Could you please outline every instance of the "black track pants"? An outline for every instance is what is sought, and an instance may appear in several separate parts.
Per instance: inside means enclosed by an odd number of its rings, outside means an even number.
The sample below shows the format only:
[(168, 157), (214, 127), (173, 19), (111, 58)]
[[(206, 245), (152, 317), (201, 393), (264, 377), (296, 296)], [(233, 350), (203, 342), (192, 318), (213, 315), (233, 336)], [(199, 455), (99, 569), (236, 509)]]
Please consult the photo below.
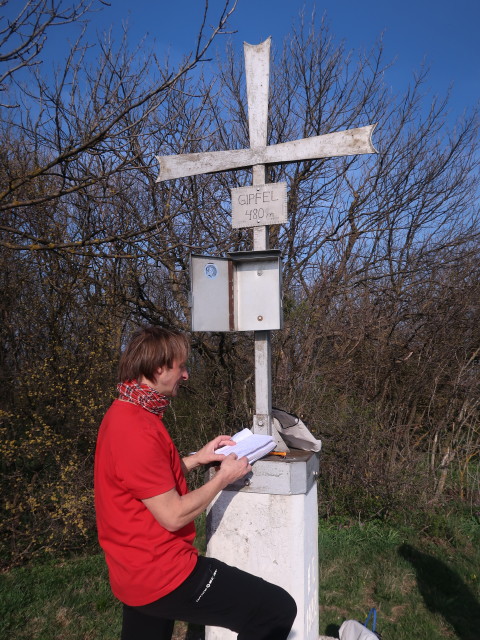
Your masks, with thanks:
[(285, 590), (264, 580), (215, 559), (200, 556), (193, 572), (178, 588), (166, 596), (145, 606), (133, 607), (124, 605), (123, 616), (122, 640), (171, 640), (174, 621), (179, 620), (196, 624), (223, 627), (238, 633), (238, 640), (286, 640), (297, 613), (295, 601)]

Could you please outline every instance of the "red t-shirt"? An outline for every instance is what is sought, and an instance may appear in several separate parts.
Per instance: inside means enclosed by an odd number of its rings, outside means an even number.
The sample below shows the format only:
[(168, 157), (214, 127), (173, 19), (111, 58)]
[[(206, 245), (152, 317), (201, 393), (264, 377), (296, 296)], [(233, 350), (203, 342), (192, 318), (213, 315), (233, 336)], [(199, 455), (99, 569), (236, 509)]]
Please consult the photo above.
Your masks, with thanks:
[(154, 414), (141, 407), (125, 401), (115, 400), (105, 415), (99, 430), (95, 459), (95, 503), (99, 541), (105, 553), (112, 591), (117, 598), (127, 605), (140, 606), (153, 602), (174, 590), (189, 576), (196, 564), (198, 552), (193, 545), (195, 530), (193, 522), (175, 532), (169, 532), (159, 524), (141, 500), (175, 489), (182, 496), (188, 491), (179, 455), (162, 421)]

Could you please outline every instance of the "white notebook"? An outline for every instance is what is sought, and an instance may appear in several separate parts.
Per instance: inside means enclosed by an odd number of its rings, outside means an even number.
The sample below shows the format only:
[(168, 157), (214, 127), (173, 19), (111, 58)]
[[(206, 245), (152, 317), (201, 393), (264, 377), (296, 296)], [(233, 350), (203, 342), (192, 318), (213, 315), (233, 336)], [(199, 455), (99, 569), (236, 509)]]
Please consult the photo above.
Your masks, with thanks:
[(269, 453), (276, 447), (276, 443), (272, 435), (254, 434), (249, 428), (245, 428), (231, 437), (238, 444), (225, 446), (216, 450), (214, 453), (228, 455), (233, 452), (239, 457), (246, 456), (250, 464)]

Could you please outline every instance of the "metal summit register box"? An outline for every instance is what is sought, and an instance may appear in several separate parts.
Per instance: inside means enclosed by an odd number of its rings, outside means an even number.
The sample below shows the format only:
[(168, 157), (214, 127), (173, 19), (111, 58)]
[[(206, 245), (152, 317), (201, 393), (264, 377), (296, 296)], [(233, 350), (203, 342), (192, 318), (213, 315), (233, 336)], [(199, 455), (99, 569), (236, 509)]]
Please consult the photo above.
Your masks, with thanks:
[(281, 329), (283, 325), (283, 316), (281, 296), (281, 259), (279, 250), (267, 250), (263, 251), (229, 252), (227, 258), (191, 255), (191, 331), (256, 331)]

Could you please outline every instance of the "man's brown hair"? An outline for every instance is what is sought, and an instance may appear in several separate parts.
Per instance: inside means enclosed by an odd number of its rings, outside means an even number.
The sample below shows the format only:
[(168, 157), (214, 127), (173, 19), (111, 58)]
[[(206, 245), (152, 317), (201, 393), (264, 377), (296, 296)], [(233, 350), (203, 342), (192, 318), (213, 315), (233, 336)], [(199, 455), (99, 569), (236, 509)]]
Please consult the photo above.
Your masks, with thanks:
[(154, 381), (158, 368), (173, 368), (174, 361), (185, 362), (188, 357), (190, 350), (189, 340), (185, 334), (175, 329), (167, 329), (156, 326), (148, 326), (135, 331), (120, 359), (118, 374), (118, 382), (124, 382), (144, 377), (149, 380)]

